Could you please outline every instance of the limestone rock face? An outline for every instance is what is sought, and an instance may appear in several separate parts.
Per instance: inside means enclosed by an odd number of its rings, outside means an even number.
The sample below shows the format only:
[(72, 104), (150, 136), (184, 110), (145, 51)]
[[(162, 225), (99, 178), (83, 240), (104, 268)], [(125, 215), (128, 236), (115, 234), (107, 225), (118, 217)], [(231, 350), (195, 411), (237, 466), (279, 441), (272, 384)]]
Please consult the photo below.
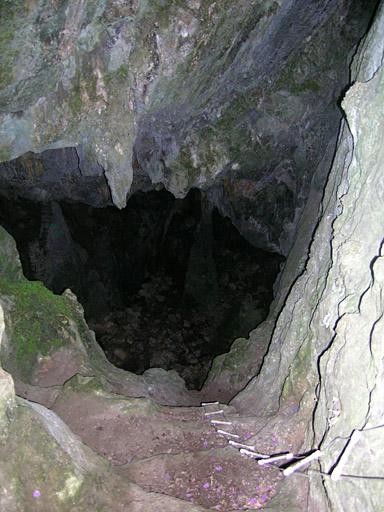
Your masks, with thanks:
[(89, 160), (80, 147), (76, 148), (65, 148), (45, 151), (40, 154), (29, 152), (16, 159), (1, 165), (0, 178), (0, 184), (2, 195), (11, 198), (18, 197), (37, 202), (59, 201), (69, 199), (96, 207), (101, 207), (112, 203), (107, 182), (104, 175), (104, 169), (96, 162)]
[[(4, 439), (7, 435), (10, 422), (10, 414), (15, 405), (15, 395), (13, 382), (11, 376), (0, 367), (0, 426), (1, 430), (0, 439)], [(0, 347), (5, 337), (5, 332), (4, 313), (0, 304)]]
[[(0, 58), (1, 159), (6, 161), (32, 151), (78, 146), (63, 153), (83, 158), (94, 186), (93, 201), (99, 201), (98, 184), (105, 192), (104, 171), (116, 205), (123, 206), (133, 180), (163, 184), (180, 198), (191, 186), (207, 187), (209, 200), (229, 214), (254, 243), (287, 252), (293, 240), (294, 227), (307, 197), (314, 199), (302, 213), (299, 231), (279, 282), (270, 318), (246, 339), (237, 340), (229, 353), (217, 359), (202, 395), (187, 392), (178, 374), (155, 368), (138, 377), (109, 366), (86, 324), (73, 293), (55, 296), (37, 282), (27, 282), (22, 274), (15, 244), (3, 229), (0, 234), (0, 509), (10, 511), (32, 510), (37, 501), (42, 512), (104, 510), (195, 512), (204, 510), (183, 501), (146, 491), (130, 483), (78, 439), (53, 411), (33, 402), (48, 405), (73, 422), (80, 435), (83, 425), (69, 412), (73, 397), (84, 416), (89, 399), (98, 405), (94, 418), (101, 417), (106, 403), (125, 430), (135, 413), (150, 431), (147, 418), (159, 419), (157, 403), (194, 405), (214, 391), (228, 399), (250, 382), (231, 402), (242, 419), (251, 417), (260, 439), (276, 438), (305, 452), (319, 447), (323, 453), (319, 463), (311, 467), (303, 493), (302, 476), (293, 475), (268, 505), (268, 510), (317, 511), (357, 510), (378, 512), (384, 503), (383, 476), (384, 296), (384, 163), (384, 4), (377, 11), (375, 20), (352, 62), (352, 85), (342, 103), (346, 118), (341, 125), (336, 153), (318, 213), (317, 209), (338, 115), (333, 102), (343, 84), (345, 57), (362, 28), (367, 3), (323, 0), (252, 2), (164, 1), (70, 0), (63, 2), (3, 0), (0, 7)], [(191, 435), (203, 444), (201, 411), (161, 408), (164, 423), (153, 428), (161, 450), (160, 433), (172, 437), (169, 416), (178, 416), (177, 450), (187, 437), (186, 414)], [(42, 159), (29, 155), (20, 172), (19, 163), (4, 164), (3, 173), (27, 172), (32, 162), (33, 185)], [(356, 430), (361, 437), (342, 468), (340, 481), (331, 480), (331, 473), (341, 465), (343, 450)], [(65, 193), (41, 180), (36, 197)], [(95, 450), (108, 446), (109, 435), (96, 433)], [(340, 29), (351, 31), (338, 40)], [(278, 204), (271, 218), (271, 203)]]
[[(328, 145), (334, 138), (339, 113), (334, 103), (348, 80), (347, 67), (349, 53), (365, 30), (374, 2), (315, 0), (224, 1), (215, 3), (205, 0), (133, 0), (127, 3), (116, 0), (77, 0), (55, 3), (38, 0), (31, 2), (5, 0), (1, 3), (0, 162), (13, 159), (27, 152), (76, 146), (85, 175), (97, 175), (101, 181), (105, 172), (115, 205), (123, 207), (132, 184), (149, 178), (153, 184), (161, 183), (178, 197), (183, 197), (191, 187), (211, 188), (212, 199), (254, 245), (288, 253), (298, 218), (307, 198), (313, 173), (324, 156), (329, 160)], [(325, 176), (320, 174), (316, 185), (321, 189)]]
[[(106, 389), (128, 396), (146, 396), (156, 399), (160, 403), (174, 405), (198, 403), (194, 392), (187, 391), (184, 381), (176, 372), (155, 368), (149, 370), (140, 376), (118, 369), (109, 363), (85, 322), (82, 309), (75, 296), (68, 290), (62, 295), (54, 295), (39, 281), (29, 282), (22, 274), (20, 262), (15, 243), (4, 229), (0, 227), (0, 303), (3, 314), (3, 337), (0, 349), (2, 367), (11, 372), (15, 382), (17, 394), (45, 405), (51, 405), (58, 395), (63, 384), (76, 374), (87, 376), (98, 375)], [(7, 381), (4, 375), (4, 386)]]
[(346, 94), (342, 104), (346, 117), (341, 129), (337, 152), (322, 203), (322, 215), (311, 245), (309, 257), (302, 275), (297, 280), (275, 325), (269, 350), (259, 375), (231, 402), (240, 409), (275, 419), (266, 421), (266, 431), (286, 411), (296, 407), (296, 413), (280, 424), (280, 431), (290, 432), (301, 420), (308, 424), (303, 439), (303, 452), (319, 447), (323, 453), (318, 469), (329, 475), (341, 462), (341, 455), (354, 431), (361, 431), (361, 437), (345, 462), (339, 467), (341, 474), (359, 476), (363, 478), (342, 477), (337, 482), (326, 476), (323, 480), (317, 472), (310, 473), (310, 488), (308, 510), (380, 510), (384, 499), (381, 481), (363, 477), (377, 477), (383, 475), (383, 407), (382, 392), (384, 384), (383, 359), (383, 291), (384, 281), (383, 250), (384, 190), (382, 182), (383, 171), (384, 93), (384, 9), (381, 5), (374, 23), (353, 61), (352, 71), (354, 84)]
[[(74, 387), (80, 395), (83, 388), (88, 390), (87, 400), (92, 400), (92, 394), (95, 390), (103, 406), (119, 395), (153, 397), (158, 403), (185, 404), (196, 403), (196, 398), (186, 390), (184, 381), (175, 373), (155, 368), (141, 376), (130, 374), (110, 365), (85, 324), (81, 308), (73, 294), (68, 291), (62, 296), (55, 296), (40, 283), (27, 281), (22, 274), (16, 246), (12, 238), (1, 227), (0, 232), (0, 455), (0, 510), (15, 512), (34, 510), (37, 506), (41, 511), (86, 512), (99, 508), (115, 512), (164, 510), (198, 512), (206, 509), (166, 496), (148, 492), (122, 478), (109, 464), (81, 442), (54, 412), (39, 404), (51, 407), (55, 403), (60, 405), (65, 401), (69, 388)], [(137, 409), (154, 407), (149, 399), (136, 399)], [(73, 383), (78, 381), (88, 383), (80, 390)], [(130, 401), (121, 396), (123, 401), (129, 411)], [(181, 428), (180, 438), (185, 434)], [(191, 431), (196, 426), (192, 422)], [(10, 373), (5, 373), (4, 366)]]
[(0, 504), (1, 510), (12, 512), (29, 511), (38, 509), (47, 512), (89, 512), (96, 509), (120, 512), (127, 510), (149, 512), (156, 510), (169, 510), (175, 512), (202, 512), (206, 509), (166, 496), (154, 493), (148, 493), (123, 478), (104, 460), (96, 455), (76, 437), (55, 413), (38, 404), (19, 399), (11, 421), (12, 428), (5, 440), (0, 442), (0, 454), (2, 462), (0, 470)]

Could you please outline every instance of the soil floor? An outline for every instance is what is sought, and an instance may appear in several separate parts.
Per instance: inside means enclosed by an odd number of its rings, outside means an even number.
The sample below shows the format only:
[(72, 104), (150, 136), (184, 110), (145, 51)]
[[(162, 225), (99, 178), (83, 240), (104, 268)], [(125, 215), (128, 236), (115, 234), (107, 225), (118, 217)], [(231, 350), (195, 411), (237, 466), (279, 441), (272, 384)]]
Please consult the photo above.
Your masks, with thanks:
[[(257, 460), (241, 454), (238, 448), (230, 444), (229, 440), (251, 445), (253, 441), (252, 422), (241, 420), (230, 407), (218, 405), (197, 408), (154, 406), (149, 400), (131, 399), (127, 402), (111, 397), (106, 399), (98, 395), (71, 391), (66, 393), (58, 399), (53, 408), (79, 437), (95, 451), (111, 462), (119, 473), (145, 490), (178, 498), (211, 510), (227, 511), (260, 509), (274, 496), (283, 478), (279, 467), (257, 465)], [(274, 453), (275, 440), (261, 444), (265, 453)], [(227, 424), (212, 424), (212, 420), (229, 422)], [(219, 434), (219, 427), (225, 428), (228, 434)], [(223, 413), (209, 413), (223, 409)]]

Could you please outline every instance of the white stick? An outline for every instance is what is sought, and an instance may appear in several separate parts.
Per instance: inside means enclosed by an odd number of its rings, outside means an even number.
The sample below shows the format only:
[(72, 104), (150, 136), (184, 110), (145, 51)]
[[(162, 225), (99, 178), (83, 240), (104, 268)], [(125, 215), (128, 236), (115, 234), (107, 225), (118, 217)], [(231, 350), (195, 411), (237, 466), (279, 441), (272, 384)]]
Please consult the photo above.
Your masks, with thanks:
[(260, 459), (258, 458), (267, 459), (269, 458), (269, 455), (262, 454), (242, 448), (241, 450), (240, 448), (240, 453), (246, 455), (251, 456), (249, 457)]
[(349, 440), (346, 444), (331, 474), (331, 479), (335, 481), (339, 480), (341, 476), (342, 471), (356, 443), (360, 440), (362, 436), (362, 432), (359, 430), (354, 430)]
[(294, 455), (290, 452), (288, 453), (282, 454), (269, 457), (258, 461), (259, 466), (260, 465), (263, 465), (273, 463), (280, 461), (286, 460), (290, 460), (294, 458)]
[(216, 401), (214, 402), (203, 402), (202, 401), (201, 406), (218, 405), (220, 403)]
[(220, 411), (205, 412), (204, 415), (207, 416), (219, 414), (221, 414), (225, 411), (222, 410), (218, 410)]
[(239, 435), (230, 433), (226, 431), (219, 429), (217, 429), (217, 433), (224, 435), (225, 435), (235, 438), (239, 438)]
[(227, 421), (215, 420), (211, 420), (211, 423), (214, 424), (231, 425), (232, 425), (232, 422)]
[(250, 450), (255, 451), (255, 446), (249, 445), (244, 444), (236, 442), (236, 441), (229, 440), (229, 444), (235, 447), (240, 448), (244, 448)]
[(284, 469), (283, 474), (285, 476), (289, 476), (302, 467), (307, 464), (319, 458), (322, 454), (320, 450), (316, 450), (311, 454), (295, 463), (289, 466), (288, 468)]

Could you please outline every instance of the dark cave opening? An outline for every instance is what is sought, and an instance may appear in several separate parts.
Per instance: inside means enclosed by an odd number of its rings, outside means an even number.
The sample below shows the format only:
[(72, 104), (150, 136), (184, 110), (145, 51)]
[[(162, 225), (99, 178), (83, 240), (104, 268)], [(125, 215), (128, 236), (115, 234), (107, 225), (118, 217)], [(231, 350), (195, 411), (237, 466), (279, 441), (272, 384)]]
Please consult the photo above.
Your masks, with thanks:
[(40, 280), (55, 293), (61, 293), (68, 287), (76, 294), (84, 309), (86, 319), (110, 362), (119, 367), (139, 374), (152, 367), (175, 369), (185, 380), (188, 388), (201, 388), (214, 357), (227, 351), (235, 338), (244, 337), (266, 317), (273, 298), (273, 285), (284, 257), (258, 249), (244, 239), (228, 218), (222, 217), (201, 192), (194, 189), (183, 199), (177, 199), (165, 190), (134, 193), (123, 210), (110, 206), (96, 208), (80, 202), (58, 201), (38, 202), (23, 198), (0, 195), (0, 222), (16, 240), (25, 275), (30, 280)]

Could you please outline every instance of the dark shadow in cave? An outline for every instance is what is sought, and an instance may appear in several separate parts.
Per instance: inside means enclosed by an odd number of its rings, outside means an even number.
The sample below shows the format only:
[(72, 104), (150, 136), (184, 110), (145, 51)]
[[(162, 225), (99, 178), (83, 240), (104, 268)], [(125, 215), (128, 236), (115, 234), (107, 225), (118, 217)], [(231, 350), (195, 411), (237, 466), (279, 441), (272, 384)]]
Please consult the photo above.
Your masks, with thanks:
[(185, 199), (176, 199), (165, 190), (135, 193), (122, 211), (112, 206), (97, 208), (82, 203), (59, 201), (37, 202), (22, 198), (0, 195), (0, 222), (16, 240), (26, 278), (40, 281), (57, 294), (70, 287), (83, 305), (86, 318), (108, 358), (114, 365), (139, 374), (151, 367), (177, 370), (190, 388), (201, 388), (212, 360), (217, 355), (227, 351), (235, 338), (244, 336), (266, 317), (273, 295), (272, 288), (283, 258), (279, 255), (256, 249), (243, 238), (228, 218), (222, 217), (197, 190), (192, 190)]

